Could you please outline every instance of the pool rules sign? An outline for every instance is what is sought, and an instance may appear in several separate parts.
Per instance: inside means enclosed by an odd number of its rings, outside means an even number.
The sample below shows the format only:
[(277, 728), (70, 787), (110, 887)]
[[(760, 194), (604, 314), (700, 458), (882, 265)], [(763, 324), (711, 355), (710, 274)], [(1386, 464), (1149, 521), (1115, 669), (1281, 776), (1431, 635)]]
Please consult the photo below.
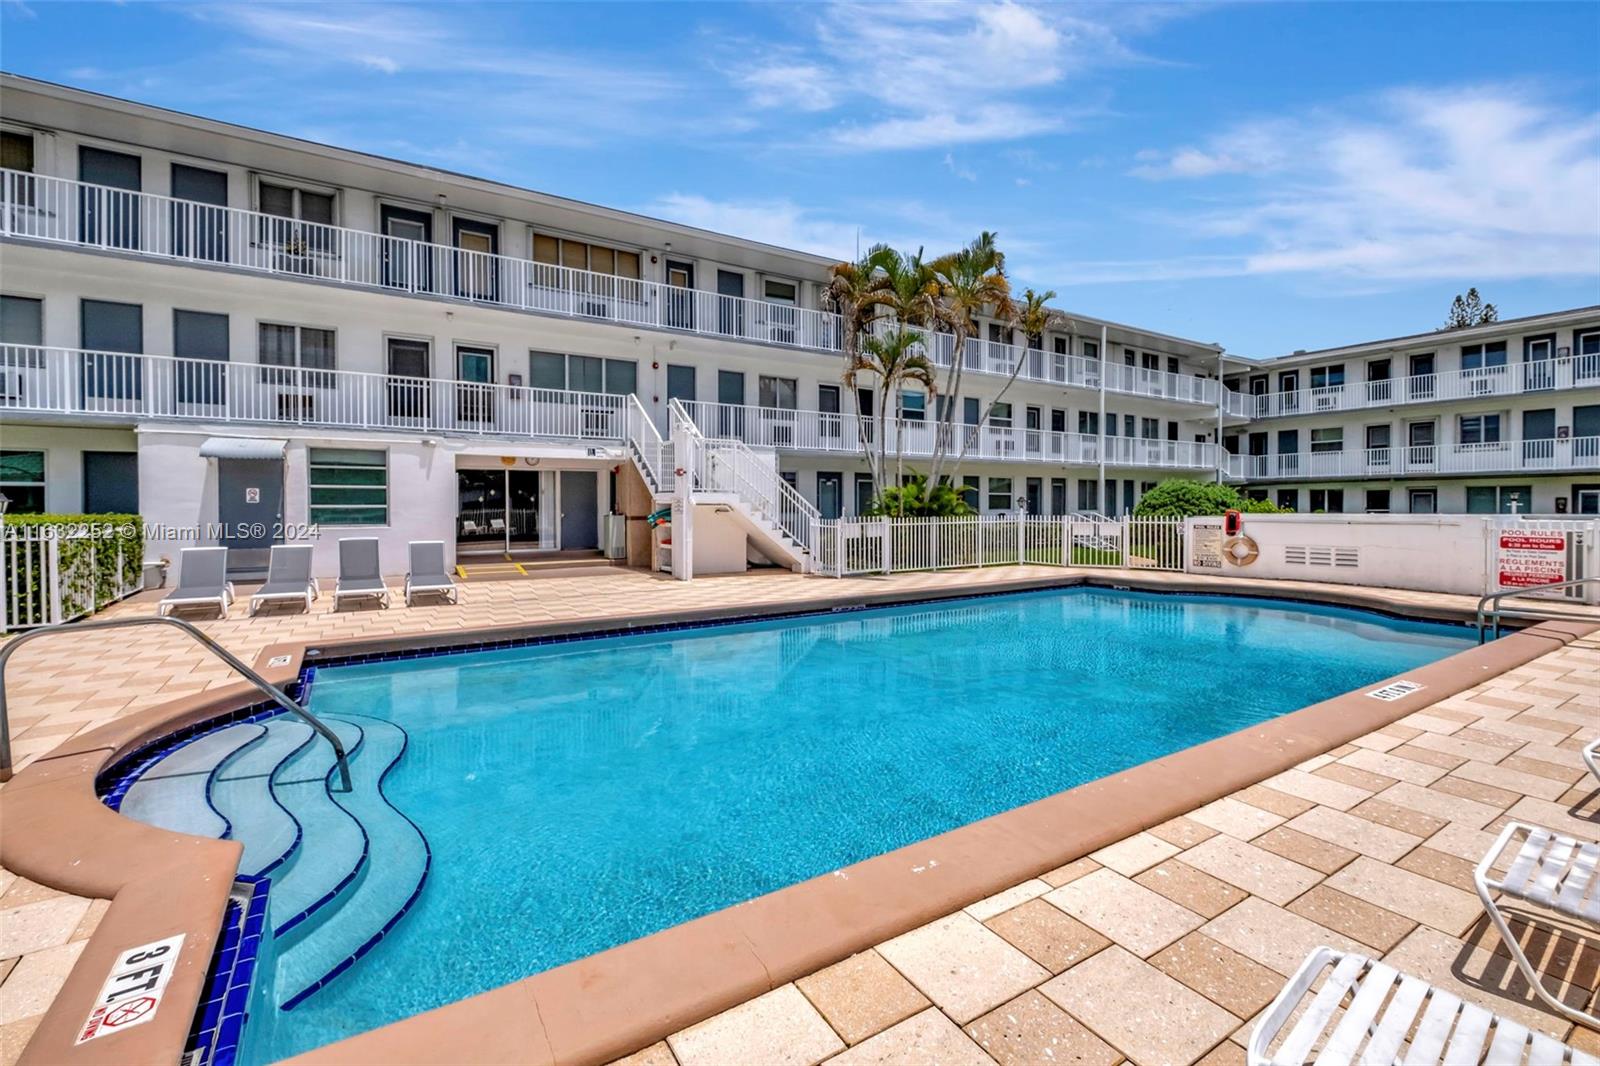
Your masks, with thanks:
[(155, 1018), (166, 987), (175, 969), (185, 935), (179, 935), (125, 950), (117, 958), (76, 1040), (76, 1044), (133, 1028)]
[(1521, 533), (1502, 532), (1498, 539), (1496, 566), (1499, 586), (1503, 588), (1532, 587), (1562, 582), (1566, 577), (1566, 534), (1558, 532)]

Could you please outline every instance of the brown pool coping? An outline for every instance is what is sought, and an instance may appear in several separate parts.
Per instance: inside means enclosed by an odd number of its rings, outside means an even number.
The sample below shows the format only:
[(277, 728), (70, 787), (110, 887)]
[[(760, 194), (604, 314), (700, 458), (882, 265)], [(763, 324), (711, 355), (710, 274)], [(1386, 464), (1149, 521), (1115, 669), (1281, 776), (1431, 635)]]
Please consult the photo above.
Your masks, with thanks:
[[(1405, 673), (1425, 687), (1390, 703), (1348, 693), (486, 992), (296, 1056), (294, 1063), (603, 1063), (898, 934), (1275, 774), (1589, 634), (1600, 624), (1553, 620)], [(93, 786), (97, 773), (126, 755), (182, 728), (259, 702), (259, 692), (243, 684), (212, 689), (127, 717), (71, 740), (27, 767), (0, 794), (0, 865), (49, 887), (113, 902), (19, 1060), (22, 1064), (117, 1064), (180, 1059), (200, 999), (242, 847), (236, 843), (171, 833), (124, 818), (102, 804)], [(276, 684), (294, 680), (302, 661), (543, 636), (969, 597), (971, 589), (874, 591), (851, 582), (836, 595), (789, 603), (455, 633), (267, 648), (255, 664)], [(78, 1046), (73, 1043), (114, 957), (126, 948), (180, 932), (188, 936), (161, 1009), (148, 1024)], [(1470, 611), (1399, 604), (1375, 591), (1280, 590), (1168, 575), (1148, 582), (1123, 576), (1017, 580), (986, 585), (981, 594), (1086, 585), (1229, 594), (1367, 608), (1407, 616), (1461, 621)], [(286, 653), (289, 664), (266, 669), (268, 659)]]

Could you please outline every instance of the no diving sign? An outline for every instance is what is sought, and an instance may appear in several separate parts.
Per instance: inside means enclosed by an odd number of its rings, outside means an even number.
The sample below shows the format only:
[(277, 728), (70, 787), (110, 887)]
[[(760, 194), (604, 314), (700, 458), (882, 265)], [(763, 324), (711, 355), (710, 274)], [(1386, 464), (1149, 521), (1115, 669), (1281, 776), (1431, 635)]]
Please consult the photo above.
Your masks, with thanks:
[(132, 1028), (154, 1018), (179, 956), (186, 935), (179, 935), (125, 950), (117, 958), (76, 1040), (77, 1044)]

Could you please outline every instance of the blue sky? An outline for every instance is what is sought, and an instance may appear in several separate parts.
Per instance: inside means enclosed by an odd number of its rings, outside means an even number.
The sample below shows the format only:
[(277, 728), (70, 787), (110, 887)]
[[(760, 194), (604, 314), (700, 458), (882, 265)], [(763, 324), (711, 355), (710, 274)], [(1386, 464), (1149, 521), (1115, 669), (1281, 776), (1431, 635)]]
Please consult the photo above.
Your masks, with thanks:
[(859, 239), (943, 251), (988, 228), (998, 232), (1016, 283), (1057, 290), (1056, 306), (1214, 342), (1251, 357), (1427, 330), (1440, 324), (1453, 294), (1475, 284), (1507, 317), (1600, 302), (1600, 3), (1128, 5), (528, 4), (115, 5), (12, 2), (0, 6), (0, 64), (7, 70), (293, 135), (409, 159), (827, 254), (850, 255)]

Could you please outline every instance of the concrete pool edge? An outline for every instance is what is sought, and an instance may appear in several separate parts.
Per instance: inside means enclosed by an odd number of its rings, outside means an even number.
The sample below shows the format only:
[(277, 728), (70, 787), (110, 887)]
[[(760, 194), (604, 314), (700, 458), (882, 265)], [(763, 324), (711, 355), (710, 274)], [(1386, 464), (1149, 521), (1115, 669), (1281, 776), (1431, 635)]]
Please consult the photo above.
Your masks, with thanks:
[[(1428, 687), (1392, 704), (1348, 694), (880, 856), (468, 999), (307, 1053), (301, 1061), (599, 1061), (643, 1047), (661, 1036), (1022, 880), (1249, 784), (1550, 651), (1599, 627), (1589, 623), (1551, 622), (1407, 673)], [(0, 796), (9, 828), (0, 850), (5, 866), (44, 884), (115, 901), (24, 1054), (23, 1062), (113, 1062), (175, 1059), (181, 1054), (238, 859), (238, 844), (172, 834), (123, 819), (99, 803), (95, 775), (129, 754), (184, 727), (255, 703), (254, 690), (231, 686), (165, 704), (79, 737), (26, 769)], [(165, 1007), (156, 1021), (115, 1037), (73, 1046), (79, 1028), (116, 952), (176, 932), (190, 934)], [(926, 590), (878, 594), (855, 586), (846, 594), (760, 607), (455, 634), (451, 645), (682, 622), (789, 615), (848, 606), (959, 598)], [(995, 583), (984, 594), (1088, 584), (1138, 588), (1146, 583), (1073, 578)], [(1257, 586), (1231, 590), (1214, 581), (1158, 581), (1148, 590), (1265, 595)], [(288, 681), (297, 673), (305, 646), (279, 645), (262, 652), (258, 665), (288, 652), (272, 681)], [(1411, 617), (1424, 613), (1368, 593), (1334, 603)], [(393, 650), (394, 641), (316, 645), (329, 658)], [(1273, 592), (1267, 598), (1329, 603), (1332, 597)], [(421, 634), (404, 642), (412, 648), (443, 643)]]

